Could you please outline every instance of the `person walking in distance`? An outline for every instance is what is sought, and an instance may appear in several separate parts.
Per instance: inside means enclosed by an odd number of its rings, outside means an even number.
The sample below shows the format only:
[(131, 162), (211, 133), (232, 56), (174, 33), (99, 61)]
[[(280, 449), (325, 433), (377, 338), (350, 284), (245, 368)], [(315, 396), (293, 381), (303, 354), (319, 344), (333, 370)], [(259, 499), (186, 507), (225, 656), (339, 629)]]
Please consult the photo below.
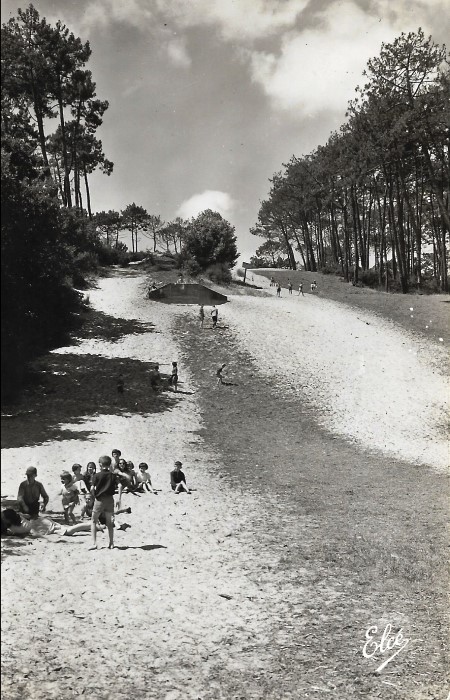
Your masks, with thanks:
[(224, 383), (222, 373), (226, 365), (226, 363), (223, 363), (220, 368), (219, 367), (216, 373), (217, 379), (217, 385), (225, 384)]
[(288, 286), (288, 290), (289, 294), (292, 294), (293, 288), (292, 282), (289, 279)]
[(170, 380), (170, 384), (174, 389), (176, 393), (177, 391), (178, 377), (178, 369), (177, 362), (172, 362), (172, 367)]
[(211, 311), (211, 315), (213, 328), (216, 328), (218, 319), (218, 310), (216, 306), (214, 304), (213, 307)]
[(279, 283), (277, 283), (277, 287), (276, 291), (277, 297), (281, 297), (281, 287)]
[(303, 289), (303, 283), (299, 283), (298, 289), (298, 293), (299, 297), (300, 295), (304, 296)]
[(200, 323), (200, 327), (203, 328), (204, 324), (205, 314), (203, 305), (200, 305), (199, 316)]

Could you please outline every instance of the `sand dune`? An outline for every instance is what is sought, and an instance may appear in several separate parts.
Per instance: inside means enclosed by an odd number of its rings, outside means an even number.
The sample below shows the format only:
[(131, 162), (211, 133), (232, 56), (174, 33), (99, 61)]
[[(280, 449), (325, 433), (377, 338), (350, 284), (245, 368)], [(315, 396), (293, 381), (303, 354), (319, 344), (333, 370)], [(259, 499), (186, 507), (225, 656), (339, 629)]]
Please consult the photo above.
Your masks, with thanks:
[(254, 358), (260, 372), (276, 378), (282, 392), (293, 392), (304, 396), (306, 404), (313, 411), (324, 428), (358, 442), (363, 447), (387, 452), (398, 458), (443, 470), (449, 465), (448, 445), (445, 428), (448, 411), (449, 383), (446, 375), (447, 359), (445, 348), (398, 329), (391, 323), (376, 316), (309, 294), (299, 298), (295, 292), (290, 296), (285, 288), (281, 299), (271, 289), (273, 296), (266, 298), (235, 296), (223, 312), (232, 330)]

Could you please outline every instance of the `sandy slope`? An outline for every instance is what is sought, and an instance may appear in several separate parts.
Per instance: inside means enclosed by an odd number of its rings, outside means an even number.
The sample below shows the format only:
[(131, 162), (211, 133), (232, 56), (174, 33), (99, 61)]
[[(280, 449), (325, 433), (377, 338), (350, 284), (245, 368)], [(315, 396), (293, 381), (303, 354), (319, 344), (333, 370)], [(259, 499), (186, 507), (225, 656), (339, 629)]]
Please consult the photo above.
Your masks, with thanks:
[[(157, 496), (124, 497), (124, 506), (132, 506), (132, 515), (124, 517), (132, 526), (131, 530), (116, 533), (116, 551), (88, 552), (89, 536), (81, 535), (71, 538), (52, 536), (19, 549), (20, 556), (9, 556), (2, 566), (4, 698), (62, 699), (84, 692), (97, 698), (131, 698), (133, 693), (156, 698), (197, 698), (203, 686), (202, 674), (208, 674), (215, 665), (223, 666), (222, 655), (229, 656), (224, 639), (262, 637), (268, 621), (260, 616), (260, 604), (250, 602), (261, 595), (245, 574), (257, 557), (259, 564), (264, 557), (238, 534), (245, 533), (247, 520), (260, 518), (263, 512), (258, 495), (228, 491), (225, 478), (218, 489), (215, 457), (195, 433), (200, 424), (194, 395), (186, 395), (172, 411), (150, 416), (95, 416), (70, 426), (74, 432), (94, 431), (90, 440), (53, 441), (36, 446), (3, 451), (2, 496), (14, 497), (26, 466), (34, 464), (51, 497), (49, 510), (62, 511), (57, 496), (60, 472), (76, 461), (85, 464), (116, 447), (135, 462), (148, 461), (154, 486), (161, 490)], [(69, 351), (98, 353), (107, 356), (129, 356), (168, 364), (179, 353), (169, 331), (176, 310), (166, 306), (149, 304), (142, 294), (140, 279), (133, 277), (121, 279), (105, 279), (91, 295), (92, 305), (116, 316), (153, 321), (159, 332), (126, 337), (116, 344), (91, 340)], [(182, 459), (190, 485), (197, 490), (191, 495), (174, 496), (169, 487), (169, 473), (174, 459)], [(83, 671), (83, 662), (88, 654), (96, 654), (95, 678)], [(133, 662), (128, 656), (130, 641), (139, 670), (135, 675), (128, 673)], [(183, 391), (189, 390), (189, 378), (184, 374)], [(234, 599), (232, 610), (222, 593)], [(262, 662), (248, 658), (249, 668)], [(219, 690), (211, 687), (211, 697), (219, 697)], [(107, 537), (99, 536), (103, 548)], [(107, 656), (100, 649), (105, 643)], [(163, 692), (166, 683), (171, 691)]]
[[(195, 431), (202, 427), (195, 393), (187, 394), (172, 410), (149, 416), (93, 416), (69, 427), (75, 432), (92, 431), (89, 439), (53, 441), (31, 447), (3, 451), (2, 496), (13, 496), (27, 464), (35, 464), (51, 496), (50, 508), (61, 510), (57, 497), (59, 471), (77, 461), (83, 464), (118, 446), (132, 461), (148, 460), (155, 487), (161, 489), (157, 496), (127, 497), (125, 504), (132, 507), (129, 532), (117, 534), (115, 551), (88, 552), (89, 537), (53, 537), (23, 546), (2, 565), (4, 678), (3, 697), (64, 700), (83, 694), (102, 699), (124, 700), (134, 696), (172, 700), (227, 697), (215, 680), (225, 668), (231, 685), (234, 671), (252, 679), (271, 672), (271, 650), (263, 644), (276, 620), (266, 614), (281, 604), (276, 575), (278, 559), (270, 548), (255, 547), (249, 523), (264, 523), (265, 512), (272, 507), (267, 494), (241, 492), (225, 478), (220, 479), (220, 461)], [(328, 428), (377, 449), (391, 450), (397, 455), (444, 467), (444, 443), (437, 427), (445, 402), (440, 375), (441, 350), (424, 345), (373, 318), (366, 318), (316, 298), (294, 299), (235, 297), (220, 313), (255, 358), (262, 373), (276, 374), (281, 391), (302, 391)], [(92, 305), (108, 314), (154, 322), (159, 332), (127, 336), (117, 343), (90, 340), (69, 352), (131, 357), (168, 364), (180, 354), (173, 328), (181, 308), (149, 303), (144, 297), (141, 278), (132, 275), (102, 280), (91, 296)], [(174, 497), (168, 487), (168, 474), (174, 459), (183, 460), (189, 481), (197, 490), (190, 496)], [(265, 569), (276, 572), (259, 587), (254, 571)], [(196, 390), (183, 368), (183, 392)], [(291, 597), (303, 597), (302, 589), (292, 585)], [(247, 697), (258, 697), (247, 682)], [(188, 308), (185, 313), (196, 314), (196, 308)]]
[[(448, 407), (449, 390), (446, 349), (442, 346), (398, 329), (391, 323), (376, 316), (309, 294), (299, 297), (295, 291), (291, 296), (284, 288), (281, 298), (276, 298), (274, 289), (270, 289), (273, 296), (269, 298), (237, 296), (223, 310), (223, 317), (266, 375), (276, 377), (282, 391), (302, 394), (325, 428), (356, 441), (366, 448), (385, 451), (398, 458), (443, 469), (449, 465), (448, 445), (445, 429)], [(260, 276), (265, 287), (269, 282)]]

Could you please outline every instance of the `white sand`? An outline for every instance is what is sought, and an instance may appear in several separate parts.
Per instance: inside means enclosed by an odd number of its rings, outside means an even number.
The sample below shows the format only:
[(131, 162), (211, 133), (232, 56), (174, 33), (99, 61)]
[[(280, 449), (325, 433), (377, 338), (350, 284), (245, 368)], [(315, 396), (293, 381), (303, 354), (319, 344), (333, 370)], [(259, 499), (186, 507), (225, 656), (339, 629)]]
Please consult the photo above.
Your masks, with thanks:
[[(274, 288), (270, 289), (273, 297), (235, 296), (222, 310), (222, 315), (263, 374), (275, 378), (282, 392), (292, 392), (305, 397), (305, 409), (312, 408), (324, 428), (356, 442), (366, 448), (377, 450), (414, 463), (429, 465), (440, 470), (446, 469), (449, 463), (448, 443), (445, 428), (448, 418), (449, 382), (445, 372), (448, 367), (446, 352), (442, 346), (401, 330), (377, 316), (308, 294), (302, 297), (283, 289), (281, 298), (277, 298)], [(268, 279), (257, 277), (263, 286), (268, 287)]]
[[(2, 495), (14, 497), (26, 466), (34, 464), (51, 497), (50, 508), (61, 510), (57, 495), (60, 471), (79, 461), (82, 465), (117, 446), (133, 462), (148, 461), (155, 488), (162, 489), (158, 496), (125, 497), (124, 505), (133, 507), (132, 515), (123, 517), (133, 526), (126, 532), (116, 532), (116, 544), (127, 549), (106, 550), (106, 536), (98, 537), (103, 549), (89, 553), (89, 535), (34, 540), (2, 564), (4, 678), (3, 693), (6, 700), (24, 696), (39, 700), (62, 700), (80, 696), (129, 700), (130, 696), (175, 700), (222, 697), (220, 684), (205, 686), (205, 677), (220, 677), (220, 670), (271, 673), (270, 627), (283, 617), (286, 603), (303, 605), (310, 594), (305, 587), (278, 577), (278, 557), (271, 548), (255, 548), (249, 523), (263, 523), (266, 509), (274, 506), (258, 494), (242, 493), (225, 477), (220, 478), (220, 460), (195, 432), (202, 425), (194, 394), (185, 396), (172, 410), (148, 416), (96, 416), (66, 427), (75, 432), (94, 431), (89, 439), (53, 441), (38, 446), (3, 450)], [(288, 299), (233, 297), (220, 313), (254, 357), (261, 372), (276, 378), (281, 390), (303, 392), (325, 427), (371, 447), (442, 468), (445, 462), (444, 443), (437, 426), (446, 404), (440, 367), (442, 350), (418, 341), (380, 321), (312, 297)], [(157, 361), (168, 364), (180, 355), (171, 326), (181, 308), (146, 301), (141, 279), (131, 277), (104, 279), (90, 295), (94, 306), (111, 315), (153, 322), (160, 332), (128, 336), (117, 343), (92, 340), (64, 351)], [(197, 489), (192, 495), (173, 496), (169, 487), (169, 474), (174, 458), (183, 460), (189, 483)], [(183, 366), (183, 389), (196, 389)], [(266, 568), (272, 573), (260, 582), (253, 574)], [(333, 600), (332, 582), (325, 583)], [(185, 311), (196, 315), (195, 307)]]

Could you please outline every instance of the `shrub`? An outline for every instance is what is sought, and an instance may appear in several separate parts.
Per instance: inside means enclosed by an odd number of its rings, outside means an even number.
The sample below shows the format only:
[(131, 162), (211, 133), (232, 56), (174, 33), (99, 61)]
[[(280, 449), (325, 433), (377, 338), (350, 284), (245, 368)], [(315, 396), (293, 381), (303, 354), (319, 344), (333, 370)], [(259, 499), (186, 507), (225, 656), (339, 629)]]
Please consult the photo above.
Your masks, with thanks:
[(331, 274), (338, 275), (342, 274), (342, 272), (341, 268), (338, 264), (332, 263), (326, 263), (320, 270), (324, 275)]
[(360, 271), (359, 274), (359, 278), (363, 285), (373, 288), (379, 288), (379, 276), (378, 271), (373, 268), (372, 269)]
[(232, 279), (231, 271), (228, 266), (224, 263), (216, 263), (216, 264), (209, 266), (205, 271), (206, 276), (212, 281), (218, 284), (223, 284), (227, 285), (231, 283)]

